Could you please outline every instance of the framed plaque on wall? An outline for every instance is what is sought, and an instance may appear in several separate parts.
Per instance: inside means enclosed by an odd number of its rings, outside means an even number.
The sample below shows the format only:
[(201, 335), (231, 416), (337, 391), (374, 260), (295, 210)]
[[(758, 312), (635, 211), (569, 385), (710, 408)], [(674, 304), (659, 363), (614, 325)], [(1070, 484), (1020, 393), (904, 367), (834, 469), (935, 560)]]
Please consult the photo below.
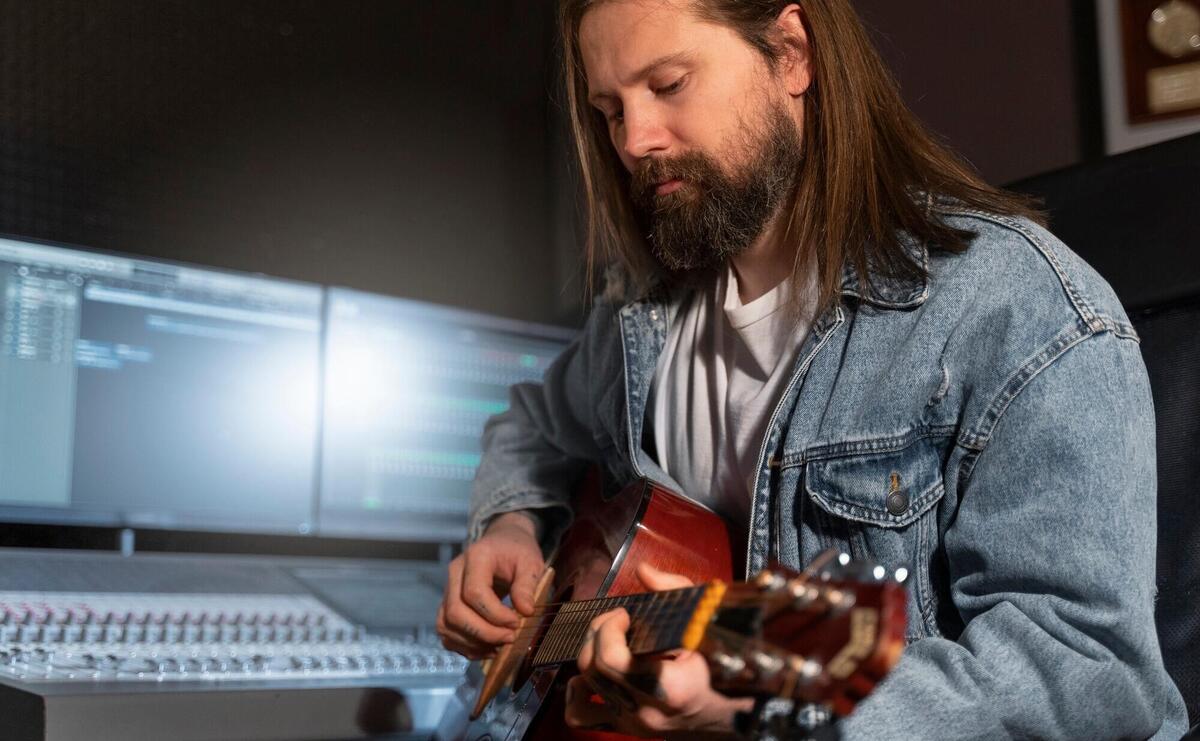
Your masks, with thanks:
[(1119, 0), (1119, 22), (1125, 81), (1125, 101), (1129, 122), (1135, 124), (1200, 114), (1200, 0)]

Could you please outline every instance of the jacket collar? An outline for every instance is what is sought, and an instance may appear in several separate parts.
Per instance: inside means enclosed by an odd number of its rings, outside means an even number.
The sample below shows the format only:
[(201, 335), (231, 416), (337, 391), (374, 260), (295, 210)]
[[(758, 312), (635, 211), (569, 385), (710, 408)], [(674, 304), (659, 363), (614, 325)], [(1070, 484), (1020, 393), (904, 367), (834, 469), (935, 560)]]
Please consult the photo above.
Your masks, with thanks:
[(891, 277), (880, 271), (877, 266), (869, 263), (866, 283), (862, 280), (851, 263), (843, 266), (842, 294), (884, 309), (910, 309), (921, 305), (928, 296), (929, 284), (928, 274), (929, 250), (927, 245), (906, 235), (900, 235), (900, 242), (902, 247), (915, 264), (920, 265), (923, 275), (912, 277)]

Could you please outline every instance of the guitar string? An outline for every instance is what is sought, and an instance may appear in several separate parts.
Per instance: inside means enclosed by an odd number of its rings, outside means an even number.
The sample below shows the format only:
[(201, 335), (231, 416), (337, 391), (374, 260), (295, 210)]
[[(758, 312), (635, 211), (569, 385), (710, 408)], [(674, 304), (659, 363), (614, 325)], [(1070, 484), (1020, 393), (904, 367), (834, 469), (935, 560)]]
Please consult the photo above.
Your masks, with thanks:
[[(531, 641), (530, 650), (537, 651), (547, 640), (563, 638), (567, 645), (582, 644), (587, 634), (575, 633), (578, 628), (593, 621), (597, 615), (581, 615), (580, 617), (562, 621), (554, 620), (545, 629), (547, 634), (538, 639)], [(653, 627), (657, 634), (669, 625), (673, 630), (683, 626), (678, 624), (679, 619), (694, 613), (695, 607), (681, 606), (677, 608), (662, 611), (651, 620), (648, 615), (631, 614), (631, 624), (629, 632), (633, 631), (636, 624), (654, 623)], [(539, 625), (518, 631), (518, 638), (524, 638), (536, 633), (543, 626)], [(645, 606), (651, 607), (652, 603)]]
[[(663, 634), (669, 635), (686, 627), (686, 624), (678, 619), (682, 617), (689, 617), (695, 612), (696, 606), (681, 605), (667, 610), (663, 610), (651, 617), (643, 615), (631, 615), (631, 625), (627, 634), (632, 633), (638, 624), (656, 623), (653, 627), (654, 633), (641, 636), (641, 642), (654, 642), (661, 638)], [(554, 640), (562, 644), (562, 648), (576, 655), (582, 648), (587, 635), (574, 633), (570, 628), (591, 622), (594, 617), (590, 619), (582, 619), (551, 623), (542, 638), (531, 641), (528, 650), (536, 654), (547, 640)], [(529, 636), (529, 631), (522, 631), (522, 638)], [(640, 652), (651, 652), (648, 648)], [(561, 627), (569, 630), (557, 630)]]
[[(757, 638), (753, 636), (747, 636), (715, 624), (711, 624), (707, 627), (706, 632), (719, 634), (726, 646), (736, 650)], [(535, 665), (540, 666), (559, 663), (565, 663), (576, 658), (582, 646), (568, 650), (568, 655), (564, 657), (560, 656), (538, 662), (534, 656)], [(652, 653), (680, 648), (677, 644), (659, 648), (634, 651), (638, 654)], [(569, 648), (564, 645), (564, 649)]]
[(534, 613), (528, 617), (533, 617), (551, 612), (551, 608), (573, 605), (581, 605), (608, 600), (651, 597), (676, 593), (682, 593), (687, 591), (707, 588), (708, 584), (701, 584), (677, 589), (648, 592), (641, 592), (618, 596), (590, 598), (586, 600), (572, 600), (544, 603), (536, 607)]
[[(590, 622), (590, 620), (580, 619), (551, 624), (546, 629), (547, 634), (542, 636), (541, 640), (533, 640), (527, 650), (535, 654), (542, 646), (544, 641), (551, 638), (550, 632), (559, 626), (566, 627), (578, 625)], [(674, 608), (654, 616), (654, 623), (660, 620), (677, 621), (680, 616), (694, 614), (695, 606)], [(572, 636), (568, 637), (561, 635), (561, 631), (557, 631), (555, 638), (565, 638), (562, 648), (568, 648), (576, 654), (582, 649), (583, 636)], [(752, 639), (714, 624), (710, 623), (706, 631), (714, 630), (721, 633), (738, 642), (743, 643)], [(669, 626), (673, 631), (686, 626), (677, 623)], [(530, 631), (520, 631), (521, 637), (528, 635)], [(645, 619), (640, 616), (631, 616), (632, 620)], [(655, 627), (661, 630), (668, 626), (660, 624)], [(646, 640), (661, 637), (656, 635), (647, 637)], [(576, 647), (572, 647), (576, 640), (581, 644)], [(559, 663), (557, 660), (543, 663)], [(539, 625), (532, 632), (543, 627)], [(633, 631), (632, 623), (629, 632)]]
[[(516, 637), (524, 637), (530, 634), (536, 633), (544, 628), (547, 632), (562, 632), (558, 629), (570, 626), (582, 625), (590, 623), (602, 613), (598, 613), (593, 615), (564, 621), (555, 621), (546, 626), (539, 625), (522, 627), (516, 631)], [(655, 622), (662, 620), (673, 620), (685, 615), (689, 615), (695, 612), (695, 608), (682, 607), (664, 611), (655, 617)], [(630, 615), (633, 621), (645, 620), (645, 616), (637, 615)]]
[[(571, 600), (543, 603), (535, 607), (534, 612), (528, 616), (522, 615), (522, 617), (536, 617), (554, 612), (554, 608), (572, 605), (581, 605), (606, 600), (645, 597), (681, 593), (691, 590), (707, 588), (710, 584), (706, 583), (676, 589), (634, 593), (620, 596), (590, 598), (586, 600)], [(752, 582), (735, 582), (729, 585), (733, 587), (748, 585)], [(802, 583), (809, 584), (811, 580), (801, 578)], [(832, 586), (837, 586), (837, 582), (823, 582), (822, 584), (827, 583)]]
[[(616, 604), (554, 613), (548, 612), (526, 618), (527, 622), (535, 617), (542, 618), (552, 614), (558, 617), (570, 616), (569, 619), (561, 620), (555, 619), (548, 623), (539, 620), (533, 623), (528, 623), (516, 629), (515, 635), (519, 637), (542, 630), (552, 630), (559, 627), (587, 623), (604, 613), (618, 609), (635, 610), (654, 607), (655, 602), (649, 600), (631, 604)], [(680, 605), (662, 610), (655, 617), (675, 618), (682, 614), (695, 612), (695, 606)], [(631, 619), (645, 619), (644, 615), (630, 615)], [(569, 605), (580, 603), (565, 603)], [(813, 603), (814, 606), (820, 603)], [(620, 598), (610, 598), (615, 600)]]

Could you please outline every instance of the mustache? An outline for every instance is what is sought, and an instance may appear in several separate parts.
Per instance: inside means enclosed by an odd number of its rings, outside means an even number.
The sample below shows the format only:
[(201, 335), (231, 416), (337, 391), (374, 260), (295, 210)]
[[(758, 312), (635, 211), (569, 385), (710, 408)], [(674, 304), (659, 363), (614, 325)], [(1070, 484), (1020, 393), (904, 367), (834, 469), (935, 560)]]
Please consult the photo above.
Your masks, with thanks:
[(702, 185), (708, 181), (714, 165), (699, 153), (689, 153), (673, 157), (660, 156), (643, 160), (631, 175), (630, 189), (634, 201), (652, 207), (656, 187), (662, 183), (675, 179), (680, 179), (696, 185)]

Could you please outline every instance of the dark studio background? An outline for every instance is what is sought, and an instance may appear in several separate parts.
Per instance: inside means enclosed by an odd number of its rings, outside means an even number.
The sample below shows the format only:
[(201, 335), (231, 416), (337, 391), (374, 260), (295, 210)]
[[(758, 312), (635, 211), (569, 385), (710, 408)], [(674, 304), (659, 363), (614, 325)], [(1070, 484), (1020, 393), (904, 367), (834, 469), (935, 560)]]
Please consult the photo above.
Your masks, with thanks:
[[(573, 185), (557, 95), (552, 2), (475, 0), (459, 3), (402, 1), (134, 0), (0, 0), (0, 232), (387, 293), (533, 320), (573, 324), (581, 320)], [(994, 182), (1005, 182), (1079, 162), (1099, 152), (1099, 118), (1095, 98), (1093, 4), (1060, 0), (957, 3), (946, 0), (857, 0), (915, 111)]]

